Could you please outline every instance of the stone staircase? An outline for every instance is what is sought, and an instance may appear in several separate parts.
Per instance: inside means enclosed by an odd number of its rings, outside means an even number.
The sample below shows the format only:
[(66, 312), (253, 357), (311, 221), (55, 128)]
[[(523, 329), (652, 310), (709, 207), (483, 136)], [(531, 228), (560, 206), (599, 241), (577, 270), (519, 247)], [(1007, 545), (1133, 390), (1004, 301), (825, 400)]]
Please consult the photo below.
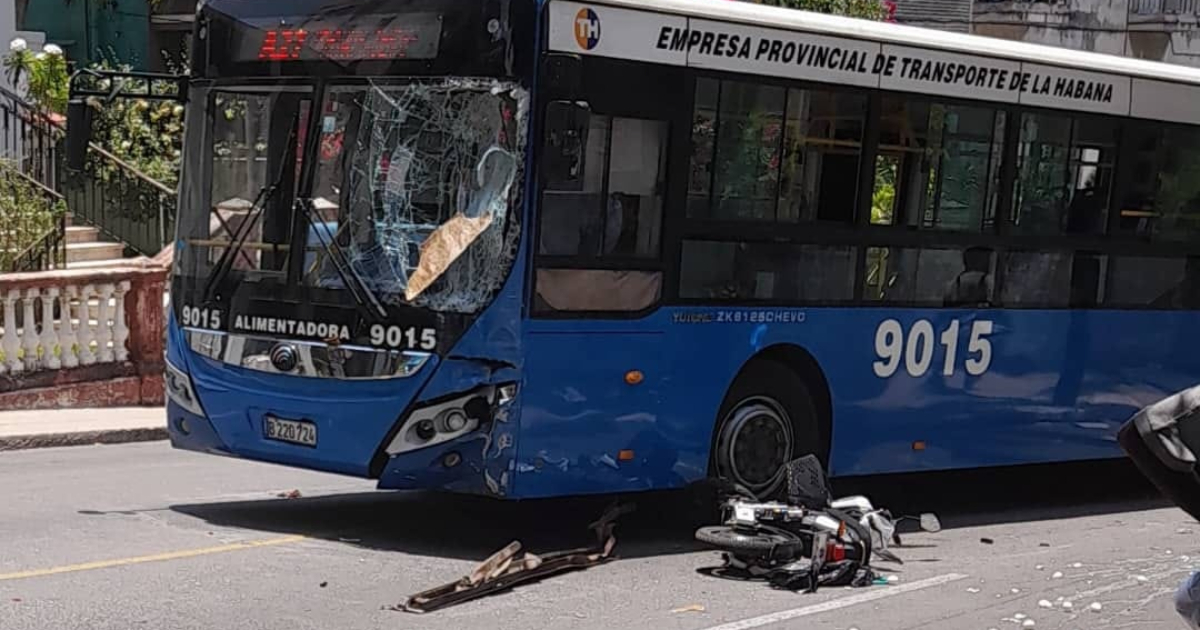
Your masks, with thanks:
[(66, 242), (66, 260), (68, 269), (106, 268), (121, 262), (125, 257), (125, 246), (121, 243), (104, 240), (99, 228), (89, 226), (73, 225), (68, 214), (65, 238)]

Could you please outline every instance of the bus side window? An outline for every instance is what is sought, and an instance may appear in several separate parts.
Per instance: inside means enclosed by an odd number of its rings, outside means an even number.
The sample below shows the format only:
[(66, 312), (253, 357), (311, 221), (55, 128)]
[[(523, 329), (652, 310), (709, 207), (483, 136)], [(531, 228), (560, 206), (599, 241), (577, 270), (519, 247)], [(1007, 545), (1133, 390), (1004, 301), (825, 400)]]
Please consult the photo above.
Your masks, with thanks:
[[(544, 311), (642, 311), (656, 303), (661, 295), (661, 271), (638, 268), (657, 261), (660, 252), (669, 124), (664, 121), (615, 116), (592, 111), (578, 123), (580, 140), (577, 159), (571, 158), (571, 151), (545, 151), (544, 184), (540, 207), (539, 256), (560, 258), (550, 268), (540, 263), (536, 276), (536, 309)], [(547, 142), (554, 142), (552, 135), (562, 133), (548, 120)]]

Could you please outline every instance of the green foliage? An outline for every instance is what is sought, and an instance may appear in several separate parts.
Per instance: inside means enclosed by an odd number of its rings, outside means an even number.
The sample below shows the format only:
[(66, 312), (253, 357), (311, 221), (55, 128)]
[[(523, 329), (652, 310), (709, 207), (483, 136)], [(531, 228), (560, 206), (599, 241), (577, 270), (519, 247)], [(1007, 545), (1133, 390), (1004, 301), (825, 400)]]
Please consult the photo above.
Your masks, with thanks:
[(36, 53), (28, 49), (24, 40), (14, 40), (8, 55), (2, 62), (11, 84), (19, 85), (23, 80), (27, 82), (28, 97), (38, 107), (44, 111), (60, 114), (65, 113), (69, 92), (69, 71), (66, 58), (57, 46), (49, 45), (41, 52)]
[(54, 228), (58, 220), (66, 211), (65, 204), (48, 196), (46, 192), (21, 174), (17, 167), (6, 161), (0, 161), (0, 271), (6, 271), (10, 269), (15, 258), (23, 251), (35, 243)]
[(760, 4), (790, 8), (815, 12), (845, 16), (878, 21), (888, 19), (890, 15), (889, 6), (879, 0), (749, 0)]
[[(151, 101), (143, 99), (118, 98), (106, 103), (92, 97), (88, 103), (94, 109), (92, 141), (122, 160), (133, 166), (147, 176), (172, 188), (178, 181), (182, 151), (184, 108), (182, 104), (170, 101)], [(94, 164), (101, 180), (107, 181), (121, 176), (110, 163), (94, 156)], [(128, 71), (129, 66), (120, 66), (107, 62), (100, 62), (93, 69)], [(166, 94), (166, 88), (155, 86), (155, 93)]]
[(871, 223), (878, 225), (889, 225), (893, 223), (894, 217), (896, 182), (899, 163), (896, 159), (882, 155), (877, 157), (874, 190), (872, 201)]

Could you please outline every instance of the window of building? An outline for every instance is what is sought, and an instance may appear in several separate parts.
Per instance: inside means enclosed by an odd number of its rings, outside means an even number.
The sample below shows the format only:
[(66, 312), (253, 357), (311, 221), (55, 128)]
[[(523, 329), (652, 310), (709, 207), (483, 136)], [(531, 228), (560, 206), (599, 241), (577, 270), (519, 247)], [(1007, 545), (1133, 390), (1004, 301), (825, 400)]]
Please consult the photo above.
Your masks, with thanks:
[(871, 223), (879, 225), (905, 225), (922, 229), (978, 232), (994, 225), (1005, 122), (1004, 114), (988, 108), (940, 104), (898, 96), (882, 99), (879, 148), (876, 158)]
[(1053, 235), (1065, 233), (1096, 234), (1104, 232), (1112, 183), (1117, 141), (1117, 127), (1114, 121), (1094, 118), (1078, 119), (1055, 115), (1027, 113), (1022, 115), (1018, 154), (1018, 174), (1014, 184), (1013, 207), (1011, 217), (1014, 233)]
[(703, 79), (697, 80), (689, 185), (688, 217), (723, 220), (804, 221), (821, 220), (849, 222), (853, 220), (866, 104), (866, 97), (857, 94), (784, 88), (744, 82)]
[(927, 248), (874, 247), (868, 249), (864, 282), (865, 300), (952, 308), (990, 306), (993, 301), (996, 259), (993, 251), (984, 248), (951, 249)]
[(764, 243), (685, 241), (682, 250), (680, 296), (691, 299), (745, 301), (766, 300), (796, 302), (842, 302), (852, 300), (854, 290), (855, 248), (843, 246), (796, 245)]

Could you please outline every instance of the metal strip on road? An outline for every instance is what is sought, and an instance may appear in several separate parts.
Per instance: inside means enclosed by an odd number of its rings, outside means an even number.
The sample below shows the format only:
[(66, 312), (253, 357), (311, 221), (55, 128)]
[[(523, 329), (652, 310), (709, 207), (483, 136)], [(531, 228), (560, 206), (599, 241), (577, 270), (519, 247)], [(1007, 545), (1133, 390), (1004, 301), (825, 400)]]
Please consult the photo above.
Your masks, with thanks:
[(33, 578), (138, 564), (190, 558), (207, 555), (281, 545), (305, 540), (307, 537), (297, 535), (196, 549), (142, 556), (100, 561), (10, 573), (0, 575), (0, 581), (6, 581)]
[(874, 601), (946, 584), (967, 578), (967, 575), (952, 573), (896, 586), (883, 587), (868, 592), (804, 607), (776, 612), (761, 616), (711, 627), (704, 630), (747, 630), (794, 619), (832, 611)]

